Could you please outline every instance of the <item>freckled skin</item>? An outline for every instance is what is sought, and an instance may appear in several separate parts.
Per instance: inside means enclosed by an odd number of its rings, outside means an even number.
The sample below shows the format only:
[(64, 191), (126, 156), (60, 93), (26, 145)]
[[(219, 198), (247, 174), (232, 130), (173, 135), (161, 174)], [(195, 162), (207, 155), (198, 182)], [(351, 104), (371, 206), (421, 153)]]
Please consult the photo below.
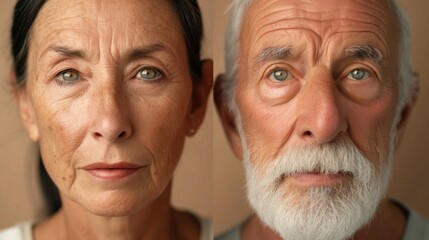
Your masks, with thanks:
[[(147, 7), (130, 5), (125, 7), (124, 11), (134, 15), (137, 20), (124, 18), (114, 12), (116, 4), (101, 2), (83, 1), (78, 4), (70, 4), (69, 10), (59, 16), (54, 13), (61, 4), (56, 1), (48, 1), (36, 22), (29, 57), (29, 72), (34, 74), (29, 75), (27, 90), (36, 115), (39, 134), (39, 142), (42, 154), (49, 173), (54, 179), (67, 173), (67, 182), (59, 181), (59, 187), (63, 194), (83, 204), (87, 208), (101, 213), (117, 198), (125, 198), (129, 195), (137, 205), (151, 201), (161, 193), (169, 181), (182, 149), (190, 103), (192, 84), (186, 64), (177, 65), (173, 62), (187, 62), (183, 38), (177, 27), (171, 30), (169, 24), (179, 24), (166, 22), (157, 23), (154, 19), (164, 14), (175, 20), (172, 9), (164, 7), (155, 18), (147, 13), (156, 6), (149, 2)], [(140, 164), (150, 164), (150, 168), (142, 172), (141, 179), (122, 190), (125, 194), (113, 194), (101, 185), (99, 189), (99, 195), (94, 193), (91, 180), (78, 168), (99, 161), (112, 162), (125, 161)], [(125, 61), (124, 56), (126, 51), (144, 44), (156, 43), (158, 40), (174, 51), (158, 53), (153, 58), (131, 63)], [(140, 65), (153, 65), (166, 72), (167, 76), (163, 83), (151, 84), (133, 79), (133, 71)], [(47, 47), (54, 42), (84, 50), (89, 60), (64, 60), (55, 53), (43, 54)], [(59, 86), (53, 79), (52, 71), (76, 67), (84, 80), (72, 86)], [(104, 135), (115, 134), (119, 131), (129, 132), (127, 139), (95, 138), (93, 133), (102, 131)], [(140, 28), (138, 22), (146, 22), (145, 29)], [(129, 204), (128, 208), (133, 209), (133, 204)], [(175, 120), (171, 121), (171, 116), (175, 116)], [(154, 174), (159, 170), (163, 174)], [(173, 39), (170, 34), (178, 36)]]
[[(28, 77), (25, 88), (20, 91), (20, 107), (24, 122), (33, 140), (39, 143), (46, 169), (60, 191), (63, 205), (77, 209), (73, 215), (85, 210), (80, 217), (84, 227), (83, 219), (88, 213), (108, 217), (121, 217), (135, 215), (147, 206), (151, 210), (154, 201), (160, 196), (167, 205), (159, 212), (159, 216), (169, 211), (169, 195), (172, 176), (182, 151), (185, 137), (190, 129), (197, 129), (203, 118), (206, 96), (193, 86), (188, 65), (186, 46), (179, 22), (170, 4), (166, 1), (77, 1), (49, 0), (43, 7), (36, 20), (31, 38), (28, 62)], [(126, 162), (144, 166), (129, 181), (104, 183), (96, 180), (81, 168), (96, 162), (114, 163)], [(137, 78), (138, 71), (147, 65), (157, 69), (161, 75), (159, 79), (151, 81)], [(129, 57), (129, 52), (152, 45), (161, 45), (162, 49), (134, 59)], [(60, 84), (61, 76), (59, 72), (71, 69), (79, 73), (79, 80), (69, 84)], [(48, 48), (54, 45), (58, 45), (79, 51), (82, 56), (65, 56)], [(201, 102), (195, 103), (193, 97), (195, 93), (202, 94)]]

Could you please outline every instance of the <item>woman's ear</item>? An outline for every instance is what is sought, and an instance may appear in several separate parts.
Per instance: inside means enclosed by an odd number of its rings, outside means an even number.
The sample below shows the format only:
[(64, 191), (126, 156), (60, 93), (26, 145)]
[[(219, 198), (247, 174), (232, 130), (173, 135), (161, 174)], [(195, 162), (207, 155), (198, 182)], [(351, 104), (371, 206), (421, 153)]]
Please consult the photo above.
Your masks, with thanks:
[(222, 123), (223, 128), (228, 140), (232, 150), (238, 159), (242, 159), (243, 153), (242, 142), (236, 126), (234, 117), (228, 107), (228, 103), (225, 101), (224, 94), (222, 86), (222, 82), (225, 81), (224, 75), (219, 75), (216, 79), (214, 90), (214, 99), (216, 106), (218, 114)]
[(15, 97), (19, 110), (21, 118), (26, 129), (32, 141), (38, 141), (39, 137), (39, 132), (35, 115), (33, 107), (30, 99), (28, 95), (26, 86), (18, 86), (16, 83), (16, 78), (15, 74), (13, 70), (11, 70), (10, 77), (11, 84), (12, 84)]
[(200, 83), (193, 83), (192, 103), (191, 108), (188, 127), (187, 136), (193, 136), (196, 132), (202, 123), (204, 119), (207, 106), (208, 98), (212, 89), (213, 83), (213, 64), (212, 60), (206, 59), (201, 61), (202, 69), (202, 75)]

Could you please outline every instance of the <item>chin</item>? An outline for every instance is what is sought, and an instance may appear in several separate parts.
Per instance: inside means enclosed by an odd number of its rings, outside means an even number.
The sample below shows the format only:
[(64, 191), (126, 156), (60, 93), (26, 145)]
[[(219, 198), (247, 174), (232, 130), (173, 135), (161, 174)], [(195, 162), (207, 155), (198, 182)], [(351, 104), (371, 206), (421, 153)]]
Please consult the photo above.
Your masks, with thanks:
[(138, 193), (121, 190), (116, 190), (95, 194), (93, 194), (90, 198), (86, 197), (82, 202), (78, 202), (85, 210), (95, 215), (106, 217), (121, 217), (133, 215), (144, 207), (150, 205), (158, 197), (154, 194), (150, 194), (140, 190)]

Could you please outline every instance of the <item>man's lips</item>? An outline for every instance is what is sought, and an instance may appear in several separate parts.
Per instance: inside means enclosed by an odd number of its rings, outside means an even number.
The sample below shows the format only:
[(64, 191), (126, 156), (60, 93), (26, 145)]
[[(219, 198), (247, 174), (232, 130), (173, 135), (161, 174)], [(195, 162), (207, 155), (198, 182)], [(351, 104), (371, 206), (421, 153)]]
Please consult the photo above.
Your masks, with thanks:
[(336, 184), (340, 181), (352, 176), (352, 174), (348, 172), (329, 173), (313, 172), (303, 172), (301, 173), (296, 173), (288, 176), (292, 181), (293, 183), (302, 187), (318, 187), (331, 186)]
[(88, 165), (84, 166), (82, 169), (84, 170), (94, 177), (106, 180), (118, 180), (126, 177), (134, 173), (138, 170), (144, 167), (143, 165), (139, 165), (131, 163), (123, 162), (116, 163), (110, 164), (102, 162), (97, 162), (99, 163), (95, 163)]

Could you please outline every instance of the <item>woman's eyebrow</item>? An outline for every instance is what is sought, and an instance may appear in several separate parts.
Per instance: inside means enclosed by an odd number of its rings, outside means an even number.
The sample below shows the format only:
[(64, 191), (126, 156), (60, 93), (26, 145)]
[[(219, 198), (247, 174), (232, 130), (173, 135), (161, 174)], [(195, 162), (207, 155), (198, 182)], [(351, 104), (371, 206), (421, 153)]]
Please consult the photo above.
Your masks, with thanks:
[(41, 53), (41, 57), (43, 57), (46, 53), (50, 52), (54, 52), (64, 56), (66, 57), (86, 59), (87, 57), (85, 53), (83, 51), (71, 48), (67, 46), (64, 46), (56, 44), (52, 44)]
[(151, 44), (146, 46), (142, 46), (134, 49), (132, 49), (125, 54), (125, 57), (126, 61), (131, 61), (142, 58), (146, 57), (156, 52), (163, 51), (169, 51), (169, 48), (168, 48), (161, 44), (157, 43), (153, 44)]
[[(126, 60), (130, 61), (149, 56), (155, 52), (164, 51), (168, 51), (168, 48), (161, 44), (156, 43), (145, 46), (142, 46), (131, 50), (126, 52), (125, 57)], [(53, 52), (57, 53), (66, 57), (86, 59), (87, 55), (82, 50), (74, 49), (70, 47), (61, 45), (54, 43), (56, 44), (52, 44), (42, 52), (41, 57), (42, 57), (49, 52)]]

